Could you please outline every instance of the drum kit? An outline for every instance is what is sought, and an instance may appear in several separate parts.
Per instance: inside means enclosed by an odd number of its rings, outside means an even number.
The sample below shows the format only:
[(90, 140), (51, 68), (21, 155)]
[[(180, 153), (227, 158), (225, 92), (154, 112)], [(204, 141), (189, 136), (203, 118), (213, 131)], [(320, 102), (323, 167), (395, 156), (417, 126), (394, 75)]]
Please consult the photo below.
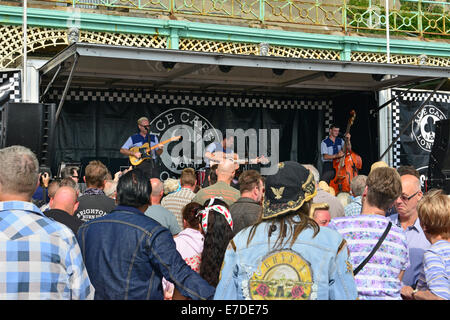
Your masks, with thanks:
[(202, 186), (205, 180), (207, 179), (206, 174), (206, 169), (207, 168), (203, 167), (196, 170), (197, 185), (199, 186)]

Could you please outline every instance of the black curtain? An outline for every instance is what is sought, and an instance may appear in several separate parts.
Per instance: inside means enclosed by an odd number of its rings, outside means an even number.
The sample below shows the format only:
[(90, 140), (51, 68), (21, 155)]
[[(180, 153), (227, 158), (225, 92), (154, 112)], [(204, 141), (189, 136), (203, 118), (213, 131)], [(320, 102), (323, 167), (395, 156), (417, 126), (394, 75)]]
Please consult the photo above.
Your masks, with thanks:
[[(187, 114), (181, 115), (184, 110), (190, 110), (200, 116), (200, 120), (206, 119), (212, 126), (225, 134), (225, 129), (267, 129), (270, 135), (270, 130), (279, 129), (279, 161), (293, 160), (303, 163), (310, 163), (316, 165), (319, 158), (321, 133), (325, 131), (323, 127), (324, 119), (324, 110), (317, 108), (300, 109), (291, 107), (292, 100), (281, 101), (277, 100), (276, 104), (269, 98), (258, 107), (243, 103), (236, 103), (229, 106), (225, 103), (220, 103), (213, 106), (205, 102), (217, 97), (204, 95), (202, 100), (197, 96), (190, 95), (180, 100), (156, 99), (150, 103), (144, 103), (125, 101), (116, 102), (102, 101), (75, 101), (71, 100), (65, 101), (56, 130), (56, 150), (53, 166), (55, 172), (60, 162), (77, 162), (84, 158), (111, 159), (127, 159), (119, 153), (119, 149), (130, 135), (137, 132), (136, 120), (142, 116), (147, 116), (152, 123), (152, 132), (158, 131), (155, 120), (159, 119), (159, 128), (175, 126), (188, 118)], [(111, 171), (118, 170), (109, 166)], [(244, 97), (238, 101), (245, 101)]]

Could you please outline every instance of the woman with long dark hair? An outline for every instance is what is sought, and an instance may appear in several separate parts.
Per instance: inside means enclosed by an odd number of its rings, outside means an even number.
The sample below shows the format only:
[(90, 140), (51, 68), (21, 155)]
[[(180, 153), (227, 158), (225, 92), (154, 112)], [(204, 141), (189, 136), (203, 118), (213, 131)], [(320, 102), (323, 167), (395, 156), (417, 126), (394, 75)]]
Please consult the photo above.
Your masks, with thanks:
[(213, 287), (218, 286), (220, 271), (226, 250), (229, 243), (233, 236), (232, 229), (233, 225), (231, 216), (228, 205), (224, 201), (219, 198), (212, 198), (204, 203), (204, 209), (199, 211), (198, 215), (201, 219), (201, 224), (205, 237), (200, 267), (200, 276), (208, 282)]

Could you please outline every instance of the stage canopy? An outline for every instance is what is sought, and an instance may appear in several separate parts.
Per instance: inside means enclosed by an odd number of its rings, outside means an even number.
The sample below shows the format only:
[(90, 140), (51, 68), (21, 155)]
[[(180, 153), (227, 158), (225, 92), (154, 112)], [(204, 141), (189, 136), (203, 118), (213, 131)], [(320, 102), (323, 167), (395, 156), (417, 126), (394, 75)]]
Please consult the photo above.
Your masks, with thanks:
[(120, 88), (168, 90), (211, 91), (240, 92), (284, 94), (317, 93), (335, 92), (339, 90), (360, 91), (375, 91), (408, 85), (432, 79), (450, 77), (450, 70), (446, 68), (414, 65), (404, 65), (342, 61), (317, 60), (266, 56), (221, 54), (174, 50), (79, 43), (75, 43), (65, 49), (40, 68), (41, 83), (45, 88), (55, 77), (59, 86), (68, 84), (73, 87), (92, 88)]
[[(76, 162), (82, 159), (103, 158), (110, 163), (125, 160), (118, 150), (128, 136), (136, 130), (136, 119), (145, 114), (152, 120), (151, 132), (163, 138), (169, 128), (185, 125), (186, 110), (194, 118), (199, 117), (212, 127), (223, 132), (229, 128), (276, 130), (280, 131), (279, 161), (291, 160), (314, 164), (320, 169), (320, 142), (327, 133), (328, 125), (332, 122), (345, 128), (350, 110), (355, 109), (358, 115), (352, 127), (352, 146), (363, 159), (363, 174), (368, 173), (371, 163), (378, 160), (379, 152), (379, 122), (373, 115), (380, 109), (377, 91), (389, 88), (398, 88), (426, 82), (434, 87), (450, 77), (450, 68), (424, 66), (318, 60), (250, 55), (237, 55), (76, 43), (63, 50), (40, 68), (40, 101), (57, 104), (54, 120), (55, 130), (55, 151), (54, 167), (61, 162)], [(181, 165), (175, 169), (167, 168), (170, 174), (180, 171)]]

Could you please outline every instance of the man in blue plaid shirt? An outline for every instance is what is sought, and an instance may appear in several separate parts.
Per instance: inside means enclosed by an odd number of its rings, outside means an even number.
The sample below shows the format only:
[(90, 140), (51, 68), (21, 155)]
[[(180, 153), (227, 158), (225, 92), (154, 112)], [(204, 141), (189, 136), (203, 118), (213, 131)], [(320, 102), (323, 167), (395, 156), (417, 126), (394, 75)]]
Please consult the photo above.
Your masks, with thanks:
[(345, 206), (344, 210), (345, 212), (345, 216), (355, 216), (361, 214), (362, 206), (362, 194), (365, 188), (367, 179), (367, 175), (358, 175), (353, 178), (350, 185), (352, 198), (352, 202), (346, 206)]
[(32, 151), (22, 146), (14, 146), (0, 149), (0, 299), (30, 299), (34, 300), (53, 299), (94, 299), (94, 289), (89, 279), (75, 236), (69, 228), (45, 216), (31, 201), (31, 197), (36, 189), (39, 177), (39, 165), (35, 155)]

